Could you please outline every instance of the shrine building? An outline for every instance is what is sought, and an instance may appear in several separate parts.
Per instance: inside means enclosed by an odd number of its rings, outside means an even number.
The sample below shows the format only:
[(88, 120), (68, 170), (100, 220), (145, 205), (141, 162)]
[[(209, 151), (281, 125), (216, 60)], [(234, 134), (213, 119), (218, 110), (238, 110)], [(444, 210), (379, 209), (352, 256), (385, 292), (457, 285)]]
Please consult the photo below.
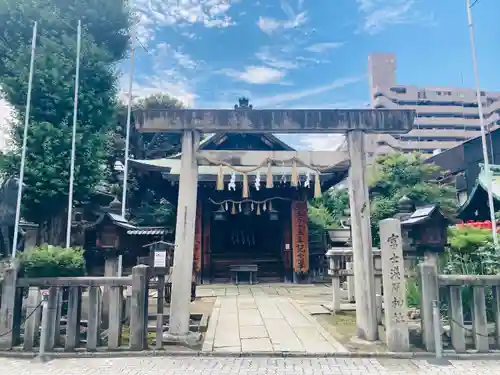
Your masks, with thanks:
[[(298, 152), (272, 134), (219, 133), (205, 138), (200, 144), (197, 155), (198, 165), (198, 180), (193, 267), (193, 271), (198, 282), (228, 282), (234, 277), (232, 270), (237, 266), (247, 266), (255, 271), (254, 281), (277, 281), (294, 282), (307, 281), (324, 266), (324, 249), (310, 252), (308, 237), (308, 214), (307, 201), (341, 181), (347, 176), (349, 162), (346, 152)], [(175, 203), (177, 199), (179, 179), (181, 168), (181, 154), (167, 158), (148, 160), (130, 160), (132, 167), (151, 173), (160, 173), (165, 183), (166, 195)]]

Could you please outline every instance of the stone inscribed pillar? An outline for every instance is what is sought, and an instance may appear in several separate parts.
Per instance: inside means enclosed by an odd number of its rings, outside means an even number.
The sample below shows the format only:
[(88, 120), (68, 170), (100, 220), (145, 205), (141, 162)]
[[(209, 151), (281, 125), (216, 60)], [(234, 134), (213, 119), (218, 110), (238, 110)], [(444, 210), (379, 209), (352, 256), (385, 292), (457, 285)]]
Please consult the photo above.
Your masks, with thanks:
[(406, 352), (410, 351), (409, 338), (409, 331), (407, 319), (406, 285), (405, 281), (403, 251), (401, 228), (400, 220), (391, 218), (380, 221), (380, 239), (384, 293), (383, 296), (385, 316), (386, 343), (389, 350), (395, 352)]
[(378, 337), (378, 327), (376, 313), (375, 285), (370, 218), (370, 205), (368, 193), (368, 187), (365, 174), (366, 169), (366, 153), (364, 145), (364, 132), (359, 130), (347, 131), (347, 138), (350, 162), (349, 175), (349, 197), (351, 217), (351, 225), (356, 302), (356, 315), (357, 337), (374, 342)]

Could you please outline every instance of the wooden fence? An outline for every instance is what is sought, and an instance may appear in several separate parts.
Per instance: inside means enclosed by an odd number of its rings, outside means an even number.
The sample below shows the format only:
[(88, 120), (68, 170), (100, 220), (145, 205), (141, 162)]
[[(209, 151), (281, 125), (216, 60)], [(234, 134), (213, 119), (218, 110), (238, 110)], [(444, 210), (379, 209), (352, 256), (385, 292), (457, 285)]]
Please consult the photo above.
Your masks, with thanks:
[[(435, 328), (432, 322), (432, 301), (438, 301), (441, 309), (440, 329), (443, 333), (445, 325), (449, 327), (450, 343), (453, 350), (458, 353), (464, 352), (468, 349), (472, 349), (478, 352), (487, 352), (493, 349), (500, 349), (500, 276), (448, 275), (438, 274), (438, 270), (435, 264), (423, 263), (420, 267), (422, 292), (421, 297), (422, 336), (425, 347), (429, 351), (436, 351), (436, 345), (434, 333)], [(463, 298), (464, 294), (469, 299), (468, 303), (464, 303)], [(469, 319), (463, 319), (468, 314)], [(441, 341), (436, 344), (441, 345)]]
[[(40, 344), (40, 331), (42, 312), (42, 289), (48, 294), (47, 311), (47, 333), (45, 343), (46, 351), (57, 350), (74, 351), (80, 348), (93, 351), (103, 348), (110, 350), (117, 350), (124, 348), (131, 350), (142, 350), (148, 348), (147, 326), (148, 310), (148, 266), (138, 265), (133, 268), (131, 277), (80, 277), (58, 278), (17, 278), (17, 271), (13, 267), (5, 270), (2, 285), (2, 298), (0, 308), (0, 349), (8, 350), (19, 348), (29, 351), (35, 350)], [(130, 292), (125, 304), (124, 289)], [(157, 297), (163, 300), (163, 294)]]

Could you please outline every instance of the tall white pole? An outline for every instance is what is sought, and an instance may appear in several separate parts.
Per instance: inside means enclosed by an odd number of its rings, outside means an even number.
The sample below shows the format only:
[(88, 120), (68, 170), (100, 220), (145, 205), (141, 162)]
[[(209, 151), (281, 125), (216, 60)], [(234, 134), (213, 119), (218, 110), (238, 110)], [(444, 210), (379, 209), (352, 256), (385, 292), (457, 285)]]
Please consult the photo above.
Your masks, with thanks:
[(487, 183), (488, 202), (490, 213), (490, 219), (492, 223), (492, 233), (494, 244), (498, 245), (497, 229), (492, 188), (492, 178), (489, 161), (487, 146), (486, 133), (482, 101), (481, 98), (481, 89), (478, 68), (476, 47), (475, 40), (475, 35), (472, 17), (471, 3), (470, 0), (466, 0), (467, 11), (469, 28), (474, 70), (476, 86), (476, 92), (481, 131), (482, 147), (484, 162), (484, 166)]
[[(126, 120), (126, 135), (125, 148), (124, 161), (123, 178), (121, 210), (121, 215), (125, 218), (126, 210), (127, 195), (128, 177), (128, 170), (129, 152), (131, 120), (132, 102), (133, 98), (132, 96), (133, 80), (135, 53), (135, 26), (131, 36), (132, 41), (131, 44), (130, 64), (129, 71), (128, 94), (127, 119)], [(118, 260), (118, 276), (121, 277), (122, 275), (123, 263), (123, 257), (120, 253)]]
[(26, 107), (25, 112), (24, 127), (22, 149), (20, 171), (16, 208), (13, 243), (12, 248), (12, 258), (15, 258), (18, 244), (19, 227), (22, 193), (24, 178), (28, 130), (29, 123), (31, 100), (32, 84), (33, 78), (36, 46), (37, 30), (37, 22), (35, 21), (33, 26), (31, 50), (30, 68), (29, 73), (27, 97)]
[(74, 176), (76, 145), (76, 132), (77, 122), (78, 104), (79, 84), (80, 62), (81, 38), (81, 20), (78, 21), (77, 36), (76, 70), (75, 76), (74, 99), (73, 121), (72, 132), (72, 142), (70, 166), (69, 195), (68, 193), (68, 210), (66, 234), (66, 247), (69, 248), (71, 243), (71, 230), (72, 222), (73, 200)]

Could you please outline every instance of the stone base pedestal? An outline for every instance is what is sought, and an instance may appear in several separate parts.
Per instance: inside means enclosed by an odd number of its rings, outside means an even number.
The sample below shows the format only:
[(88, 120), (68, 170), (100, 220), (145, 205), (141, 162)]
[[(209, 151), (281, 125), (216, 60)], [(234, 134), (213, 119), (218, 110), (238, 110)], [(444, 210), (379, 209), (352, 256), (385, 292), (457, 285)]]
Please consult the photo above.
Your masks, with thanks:
[(175, 344), (185, 346), (191, 348), (201, 344), (202, 340), (202, 334), (199, 332), (190, 332), (186, 334), (179, 335), (175, 334), (172, 334), (168, 332), (163, 332), (163, 343), (170, 344)]

